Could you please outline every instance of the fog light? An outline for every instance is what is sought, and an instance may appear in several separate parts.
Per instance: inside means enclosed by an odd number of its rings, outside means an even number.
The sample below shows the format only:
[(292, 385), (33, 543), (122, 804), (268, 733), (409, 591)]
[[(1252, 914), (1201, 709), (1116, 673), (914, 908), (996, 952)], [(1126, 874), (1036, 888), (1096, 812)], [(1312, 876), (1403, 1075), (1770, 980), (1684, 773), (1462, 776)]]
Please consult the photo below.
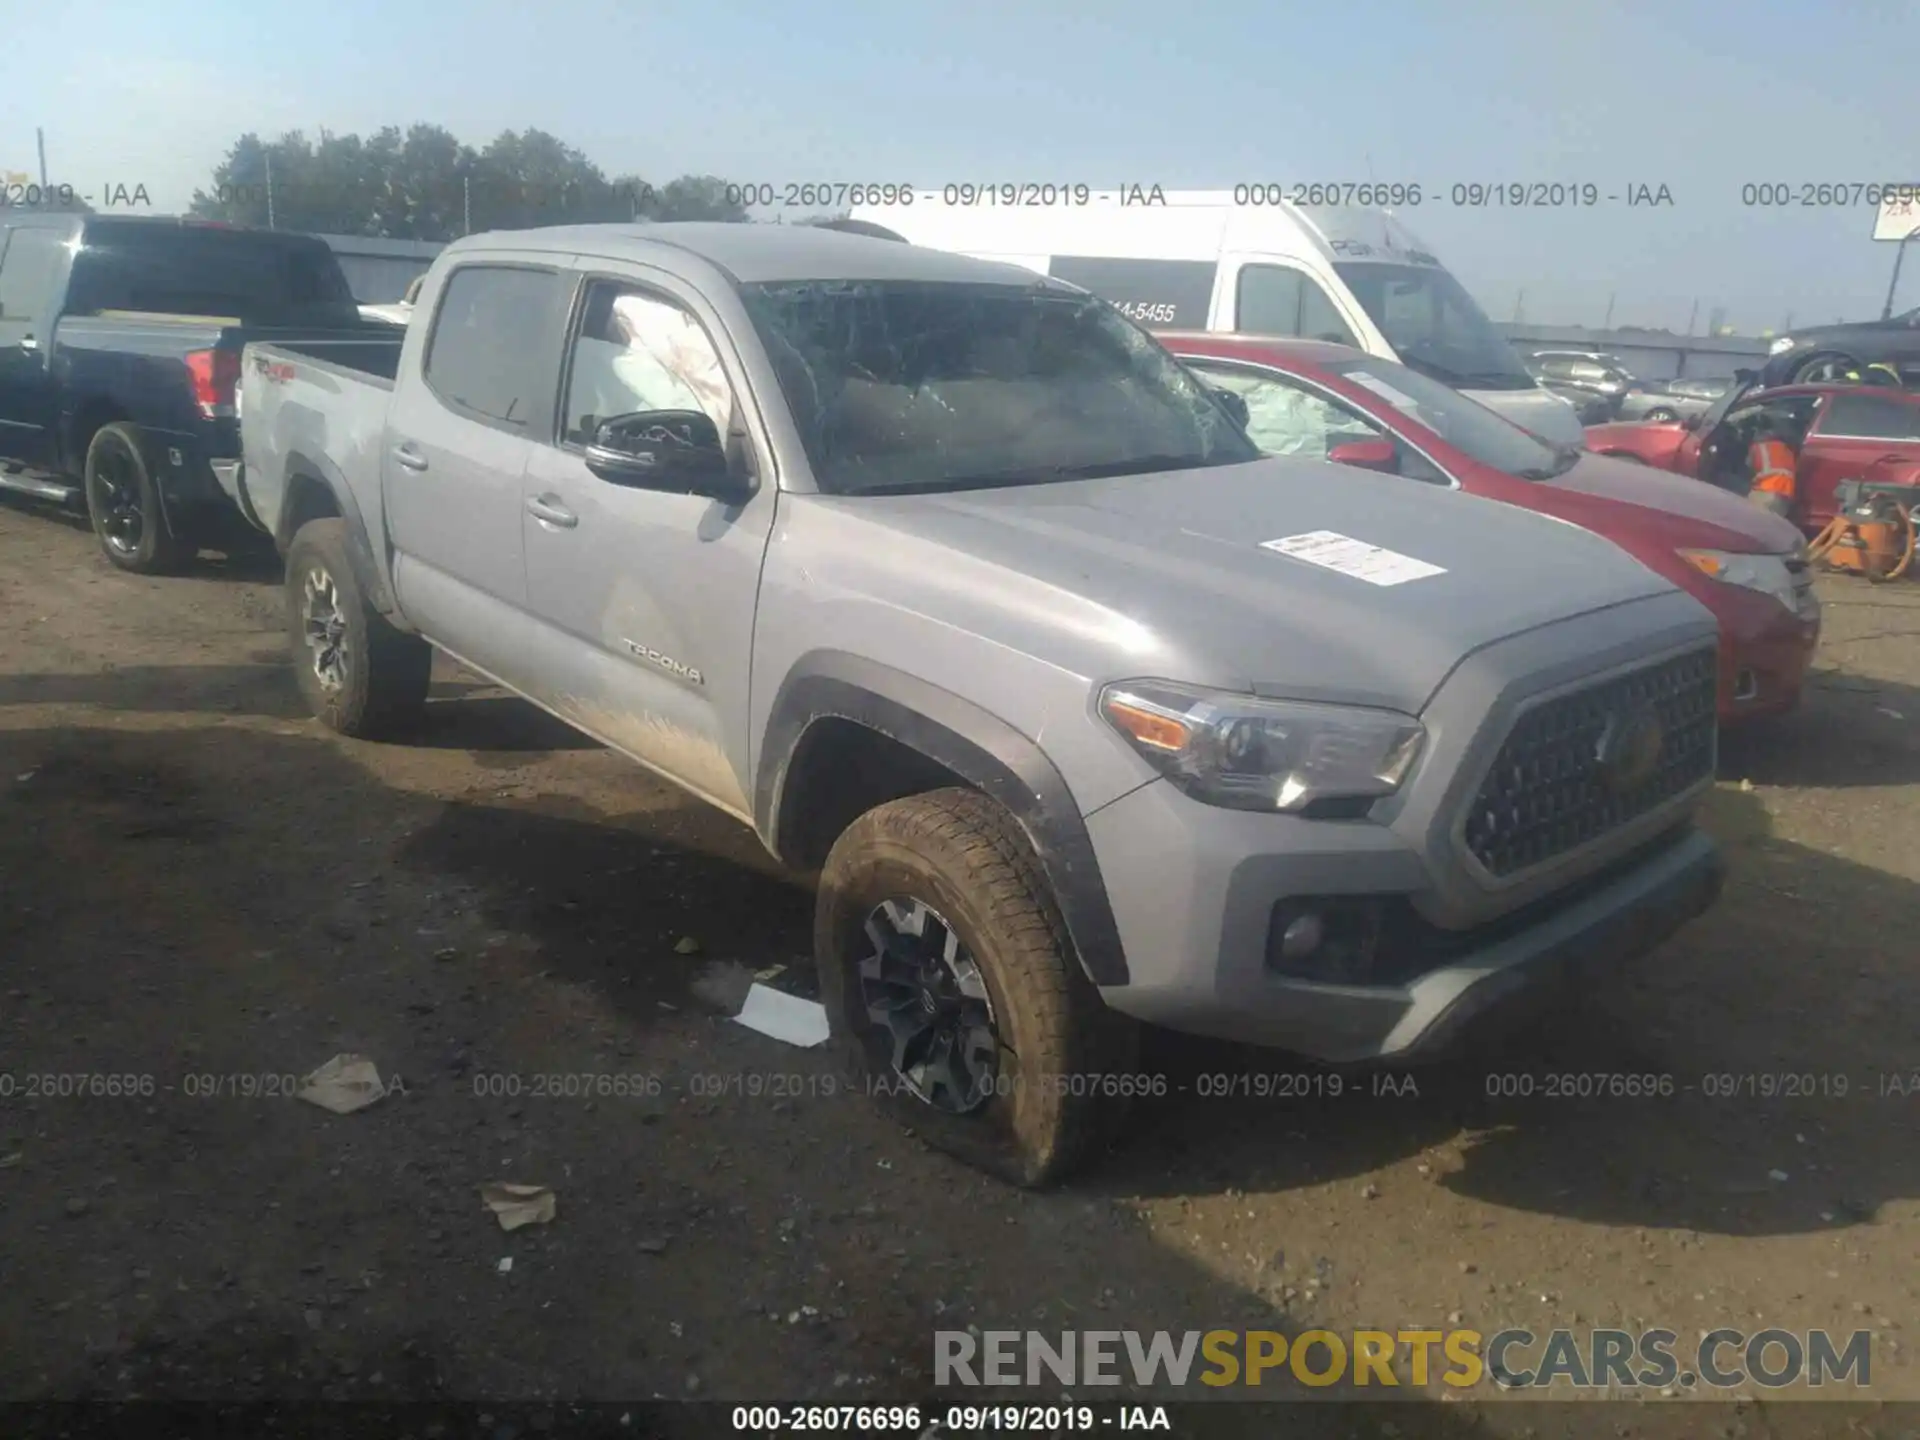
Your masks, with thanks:
[(1270, 972), (1296, 979), (1337, 984), (1369, 983), (1381, 926), (1380, 905), (1375, 897), (1321, 897), (1300, 897), (1276, 903), (1271, 916), (1266, 947), (1266, 963)]
[(1321, 945), (1325, 932), (1324, 922), (1317, 913), (1309, 912), (1299, 916), (1286, 925), (1281, 936), (1279, 951), (1281, 959), (1291, 961), (1305, 959)]

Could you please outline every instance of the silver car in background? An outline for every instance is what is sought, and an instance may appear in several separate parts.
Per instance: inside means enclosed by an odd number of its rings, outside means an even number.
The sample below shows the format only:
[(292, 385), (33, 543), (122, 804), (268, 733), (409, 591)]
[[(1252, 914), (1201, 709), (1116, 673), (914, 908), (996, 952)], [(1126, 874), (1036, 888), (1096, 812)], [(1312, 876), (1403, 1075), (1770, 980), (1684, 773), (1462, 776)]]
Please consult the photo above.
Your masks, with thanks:
[(1638, 389), (1630, 391), (1622, 397), (1619, 407), (1619, 419), (1629, 421), (1666, 422), (1681, 421), (1692, 415), (1703, 415), (1735, 383), (1733, 377), (1679, 377), (1664, 381), (1640, 381)]
[(1543, 350), (1529, 353), (1525, 365), (1542, 387), (1575, 405), (1584, 426), (1615, 421), (1640, 422), (1673, 422), (1704, 411), (1732, 384), (1731, 377), (1648, 380), (1634, 375), (1620, 358), (1605, 352)]

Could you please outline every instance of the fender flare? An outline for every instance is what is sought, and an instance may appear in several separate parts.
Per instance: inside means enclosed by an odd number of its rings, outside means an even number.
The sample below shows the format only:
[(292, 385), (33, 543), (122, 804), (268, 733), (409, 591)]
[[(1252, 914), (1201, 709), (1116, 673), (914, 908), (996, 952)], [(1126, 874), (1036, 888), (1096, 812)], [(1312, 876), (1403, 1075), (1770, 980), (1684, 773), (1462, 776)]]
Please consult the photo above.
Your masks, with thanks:
[(821, 720), (840, 719), (864, 726), (937, 761), (1004, 806), (1014, 818), (1040, 862), (1083, 968), (1096, 986), (1126, 985), (1129, 973), (1118, 929), (1085, 822), (1060, 772), (1032, 740), (969, 700), (924, 680), (847, 652), (820, 650), (803, 655), (784, 680), (774, 700), (764, 730), (755, 783), (754, 810), (761, 837), (779, 854), (782, 806), (790, 765), (809, 730)]
[(281, 505), (274, 532), (276, 546), (284, 557), (294, 538), (289, 525), (295, 510), (285, 502), (300, 482), (319, 483), (329, 492), (346, 526), (347, 552), (360, 588), (381, 615), (397, 620), (397, 606), (383, 565), (375, 555), (365, 519), (350, 484), (327, 457), (297, 450), (287, 453)]

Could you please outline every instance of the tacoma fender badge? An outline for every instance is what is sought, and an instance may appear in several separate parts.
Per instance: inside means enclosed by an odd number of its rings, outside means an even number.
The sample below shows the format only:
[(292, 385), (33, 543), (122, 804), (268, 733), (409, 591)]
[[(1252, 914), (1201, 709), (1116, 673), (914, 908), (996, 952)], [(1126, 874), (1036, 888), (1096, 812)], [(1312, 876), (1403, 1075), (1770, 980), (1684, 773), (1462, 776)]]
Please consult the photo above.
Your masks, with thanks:
[(701, 672), (657, 650), (627, 638), (623, 643), (632, 655), (694, 685), (704, 685), (704, 679)]

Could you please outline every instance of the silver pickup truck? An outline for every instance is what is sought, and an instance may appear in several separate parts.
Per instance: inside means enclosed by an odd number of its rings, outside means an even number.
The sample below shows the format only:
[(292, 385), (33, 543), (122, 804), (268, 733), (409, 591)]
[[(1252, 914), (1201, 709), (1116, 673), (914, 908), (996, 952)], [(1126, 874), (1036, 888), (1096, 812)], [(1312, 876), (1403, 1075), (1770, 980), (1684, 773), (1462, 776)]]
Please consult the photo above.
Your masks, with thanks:
[(774, 855), (819, 879), (814, 947), (835, 1042), (866, 1086), (931, 1141), (1023, 1185), (1051, 1181), (1085, 1158), (1144, 1079), (1135, 1070), (1138, 1021), (1345, 1062), (1412, 1059), (1450, 1047), (1483, 1015), (1601, 986), (1715, 899), (1723, 862), (1691, 818), (1715, 770), (1715, 630), (1705, 610), (1605, 541), (1567, 524), (1415, 482), (1257, 455), (1231, 406), (1103, 301), (1023, 269), (810, 227), (666, 224), (561, 228), (474, 236), (449, 246), (426, 277), (415, 322), (389, 347), (249, 346), (242, 375), (243, 473), (231, 478), (284, 551), (298, 681), (322, 721), (352, 736), (398, 732), (423, 708), (433, 645), (752, 826)]

